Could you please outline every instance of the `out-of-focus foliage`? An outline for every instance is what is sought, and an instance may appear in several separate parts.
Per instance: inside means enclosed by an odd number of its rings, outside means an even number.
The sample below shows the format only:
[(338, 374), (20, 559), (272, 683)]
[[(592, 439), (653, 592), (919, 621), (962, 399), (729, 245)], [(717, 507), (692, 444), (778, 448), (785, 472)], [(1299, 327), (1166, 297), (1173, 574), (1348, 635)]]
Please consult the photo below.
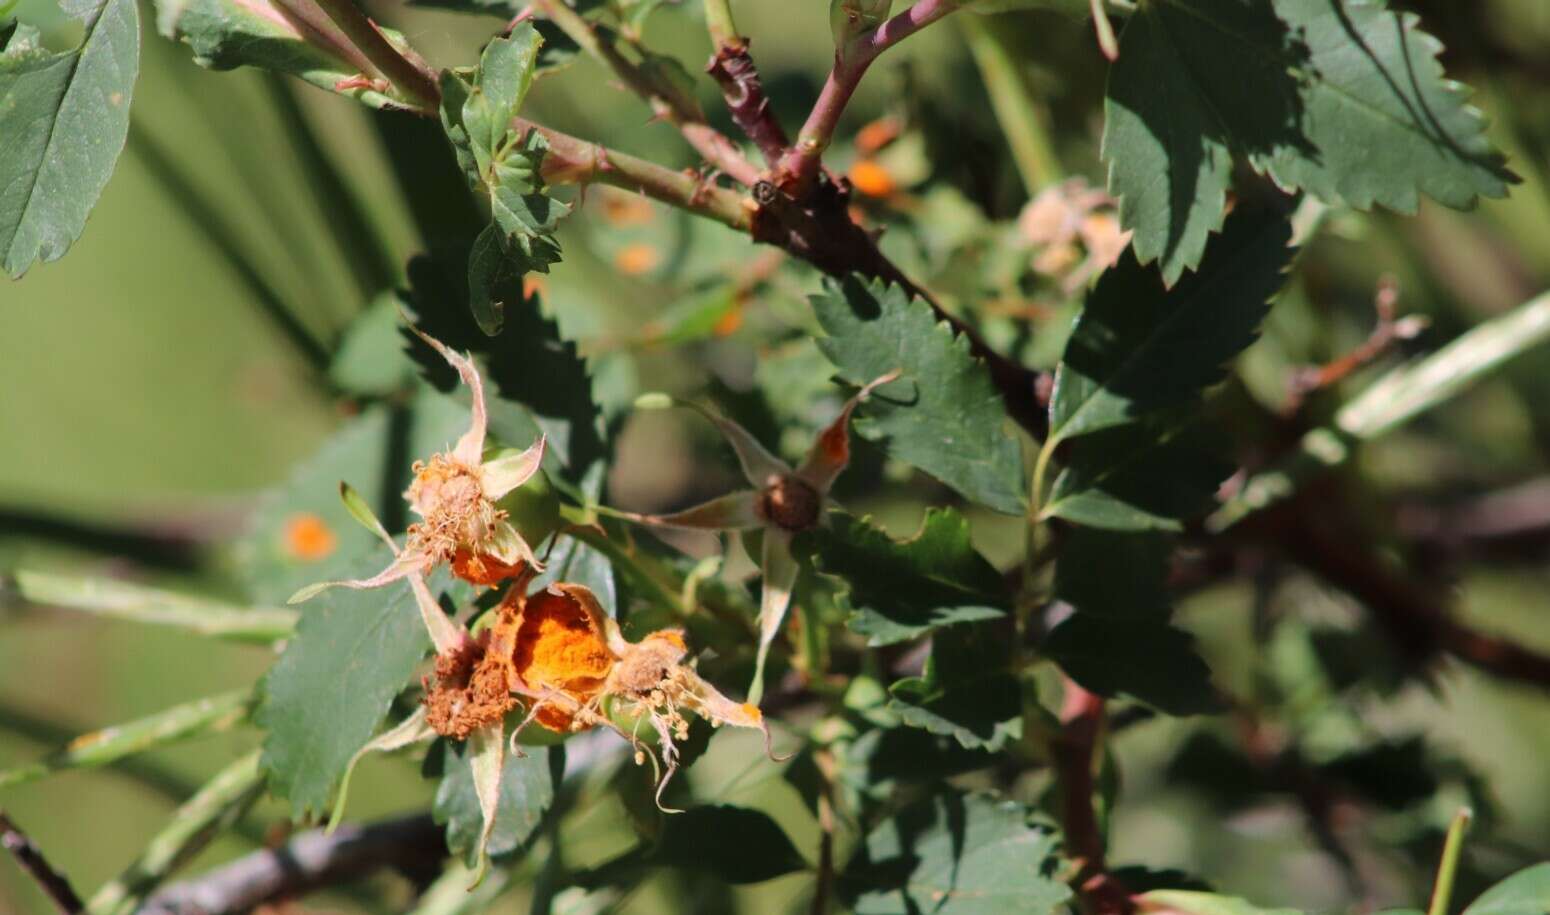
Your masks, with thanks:
[[(26, 0), (0, 12), (0, 245), (12, 282), (0, 294), (0, 802), (96, 911), (131, 911), (144, 896), (343, 813), (340, 833), (405, 814), (420, 845), (368, 876), (334, 880), (305, 907), (402, 912), (1177, 912), (1218, 915), (1315, 911), (1546, 912), (1550, 637), (1541, 614), (1550, 540), (1547, 487), (1550, 185), (1550, 14), (1529, 0), (1478, 5), (1357, 0), (891, 3), (438, 2), (358, 8), (344, 0), (157, 4), (155, 30), (124, 0), (88, 8)], [(411, 325), (475, 360), (489, 414), (488, 463), (545, 439), (543, 474), (497, 507), (533, 536), (543, 575), (487, 588), (435, 572), (428, 590), (474, 653), (528, 671), (595, 662), (588, 682), (515, 678), (496, 744), (431, 729), (424, 700), (467, 672), (432, 656), (427, 610), (404, 581), (283, 606), (304, 585), (376, 573), (427, 526), (423, 463), (455, 449), (476, 397)], [(747, 37), (772, 117), (796, 138), (839, 54), (835, 79), (860, 81), (826, 143), (814, 192), (765, 159), (704, 67), (726, 10)], [(543, 618), (502, 614), (561, 583), (594, 593), (608, 656), (547, 655)], [(740, 461), (758, 493), (743, 534), (682, 535), (639, 522), (741, 487)], [(788, 591), (757, 712), (741, 705), (771, 594)], [(811, 471), (812, 443), (841, 473), (813, 502), (760, 451)], [(667, 393), (743, 428), (735, 456), (692, 414), (641, 409)], [(0, 863), (0, 911), (49, 911), (33, 882)], [(684, 656), (641, 673), (623, 659), (643, 645)], [(894, 372), (840, 422), (847, 397)], [(739, 158), (769, 185), (737, 180)]]

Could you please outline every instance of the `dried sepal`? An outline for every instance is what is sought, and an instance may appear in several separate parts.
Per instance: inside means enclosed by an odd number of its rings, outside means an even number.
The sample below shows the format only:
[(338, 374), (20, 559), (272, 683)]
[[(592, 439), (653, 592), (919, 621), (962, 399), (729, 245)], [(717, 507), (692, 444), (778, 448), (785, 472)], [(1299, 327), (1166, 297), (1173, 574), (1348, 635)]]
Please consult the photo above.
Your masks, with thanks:
[(330, 834), (336, 829), (342, 818), (353, 773), (358, 763), (367, 755), (373, 752), (390, 752), (432, 739), (438, 732), (428, 723), (426, 707), (417, 709), (400, 724), (379, 735), (358, 750), (349, 760), (340, 783), (335, 801), (325, 831)]

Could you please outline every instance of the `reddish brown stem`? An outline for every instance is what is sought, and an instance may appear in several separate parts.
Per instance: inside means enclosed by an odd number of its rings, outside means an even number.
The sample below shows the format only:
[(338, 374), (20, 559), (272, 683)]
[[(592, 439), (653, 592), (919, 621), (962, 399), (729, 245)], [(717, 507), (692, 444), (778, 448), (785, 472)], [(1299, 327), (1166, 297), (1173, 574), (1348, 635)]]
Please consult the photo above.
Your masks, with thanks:
[(783, 189), (800, 200), (811, 191), (818, 177), (822, 153), (832, 140), (834, 130), (850, 99), (873, 60), (887, 49), (959, 8), (961, 0), (921, 0), (908, 9), (896, 15), (845, 48), (837, 48), (834, 64), (819, 97), (799, 133), (796, 142), (781, 157), (778, 182)]
[(4, 814), (0, 811), (0, 846), (12, 855), (20, 867), (33, 879), (40, 889), (63, 915), (74, 915), (83, 911), (83, 905), (67, 879), (53, 868), (30, 838)]
[(776, 166), (790, 144), (786, 132), (774, 116), (762, 86), (762, 81), (749, 51), (748, 38), (740, 38), (719, 46), (705, 69), (720, 86), (728, 109), (735, 124), (752, 140), (771, 167)]
[(1078, 867), (1073, 881), (1088, 911), (1096, 915), (1126, 915), (1136, 910), (1130, 894), (1107, 870), (1105, 841), (1098, 822), (1093, 800), (1096, 789), (1093, 770), (1098, 743), (1104, 730), (1105, 700), (1067, 678), (1064, 683), (1065, 697), (1061, 715), (1062, 730), (1053, 747), (1053, 759), (1059, 785), (1063, 826), (1067, 854)]

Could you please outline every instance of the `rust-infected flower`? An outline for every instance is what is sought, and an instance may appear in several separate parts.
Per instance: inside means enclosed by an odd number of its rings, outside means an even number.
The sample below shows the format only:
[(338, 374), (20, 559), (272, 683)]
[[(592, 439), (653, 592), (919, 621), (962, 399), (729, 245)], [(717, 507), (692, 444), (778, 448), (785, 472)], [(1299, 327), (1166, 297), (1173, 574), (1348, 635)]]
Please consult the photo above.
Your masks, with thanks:
[[(449, 620), (419, 575), (409, 576), (418, 604), (432, 632), (437, 655), (433, 674), (425, 679), (426, 699), (412, 716), (363, 747), (349, 765), (331, 823), (337, 823), (354, 763), (369, 752), (397, 749), (439, 736), (468, 741), (468, 757), (485, 824), (478, 842), (481, 858), (497, 813), (501, 775), (507, 750), (521, 754), (515, 740), (531, 722), (560, 733), (582, 732), (600, 725), (612, 729), (632, 745), (637, 763), (650, 760), (656, 770), (658, 800), (678, 765), (677, 742), (688, 737), (687, 712), (701, 716), (715, 726), (727, 724), (761, 730), (768, 752), (771, 733), (757, 706), (728, 699), (684, 663), (688, 648), (680, 630), (660, 630), (635, 643), (628, 642), (588, 588), (561, 582), (529, 594), (530, 569), (515, 579), (494, 612), (494, 621), (475, 635)], [(638, 725), (649, 723), (659, 740), (655, 751), (637, 737)], [(505, 725), (508, 715), (525, 710), (525, 716), (508, 738)], [(617, 722), (615, 714), (633, 722), (630, 728)]]
[(846, 403), (836, 418), (820, 433), (801, 466), (795, 469), (768, 451), (742, 426), (705, 408), (687, 403), (715, 424), (731, 444), (752, 489), (736, 491), (682, 511), (665, 515), (644, 515), (622, 512), (611, 512), (627, 519), (658, 526), (717, 531), (763, 529), (763, 587), (760, 612), (760, 635), (754, 677), (749, 692), (750, 702), (757, 703), (762, 695), (764, 672), (770, 646), (779, 632), (790, 603), (798, 566), (789, 549), (793, 535), (822, 523), (830, 488), (850, 460), (849, 421), (856, 406), (878, 387), (899, 377), (895, 370), (865, 385)]
[(454, 574), (475, 585), (491, 586), (519, 575), (524, 569), (541, 567), (530, 547), (499, 502), (539, 473), (545, 446), (544, 437), (521, 452), (501, 452), (485, 458), (487, 419), (482, 379), (472, 362), (431, 337), (415, 331), (453, 366), (473, 394), (470, 427), (450, 450), (413, 465), (414, 477), (404, 496), (419, 520), (409, 526), (406, 546), (386, 569), (371, 578), (317, 583), (291, 597), (292, 604), (303, 601), (330, 587), (375, 588), (408, 577), (423, 575), (440, 563), (449, 563)]

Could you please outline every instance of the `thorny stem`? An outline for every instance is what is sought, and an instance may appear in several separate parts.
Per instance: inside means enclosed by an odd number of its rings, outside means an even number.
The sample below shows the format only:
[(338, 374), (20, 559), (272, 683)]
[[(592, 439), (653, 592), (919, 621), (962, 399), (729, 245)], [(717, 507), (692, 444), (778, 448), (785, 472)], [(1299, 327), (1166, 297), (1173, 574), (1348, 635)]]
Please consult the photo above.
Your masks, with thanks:
[(513, 124), (519, 130), (536, 130), (548, 141), (549, 149), (543, 160), (542, 173), (545, 180), (555, 184), (577, 184), (598, 183), (640, 192), (654, 199), (745, 232), (751, 229), (751, 213), (744, 205), (742, 196), (733, 191), (706, 183), (696, 176), (672, 169), (518, 118)]
[(883, 52), (928, 25), (958, 9), (963, 0), (921, 0), (909, 9), (896, 15), (846, 48), (837, 48), (834, 64), (819, 97), (798, 135), (797, 141), (782, 158), (779, 169), (781, 186), (795, 197), (802, 198), (816, 179), (822, 154), (832, 140), (834, 130), (852, 95), (873, 60)]
[(63, 915), (74, 915), (83, 911), (83, 903), (66, 878), (54, 869), (29, 837), (4, 814), (0, 811), (0, 846), (12, 855), (22, 870), (26, 872)]
[(1064, 681), (1065, 699), (1061, 716), (1062, 728), (1051, 749), (1060, 791), (1062, 819), (1067, 850), (1078, 868), (1073, 883), (1091, 911), (1097, 915), (1126, 915), (1136, 910), (1127, 890), (1107, 871), (1104, 840), (1093, 803), (1096, 788), (1093, 771), (1095, 754), (1104, 729), (1105, 707), (1103, 698), (1086, 690), (1068, 678)]
[(350, 0), (316, 0), (317, 6), (321, 8), (345, 36), (386, 79), (410, 106), (425, 113), (435, 113), (440, 101), (440, 94), (436, 72), (422, 62), (413, 61), (388, 41), (374, 23)]
[(535, 7), (586, 51), (607, 65), (630, 90), (647, 101), (656, 115), (677, 127), (692, 147), (714, 166), (745, 186), (752, 186), (760, 171), (743, 156), (731, 140), (707, 124), (696, 102), (665, 81), (651, 78), (642, 68), (625, 58), (613, 44), (599, 36), (590, 24), (562, 0), (537, 0)]

